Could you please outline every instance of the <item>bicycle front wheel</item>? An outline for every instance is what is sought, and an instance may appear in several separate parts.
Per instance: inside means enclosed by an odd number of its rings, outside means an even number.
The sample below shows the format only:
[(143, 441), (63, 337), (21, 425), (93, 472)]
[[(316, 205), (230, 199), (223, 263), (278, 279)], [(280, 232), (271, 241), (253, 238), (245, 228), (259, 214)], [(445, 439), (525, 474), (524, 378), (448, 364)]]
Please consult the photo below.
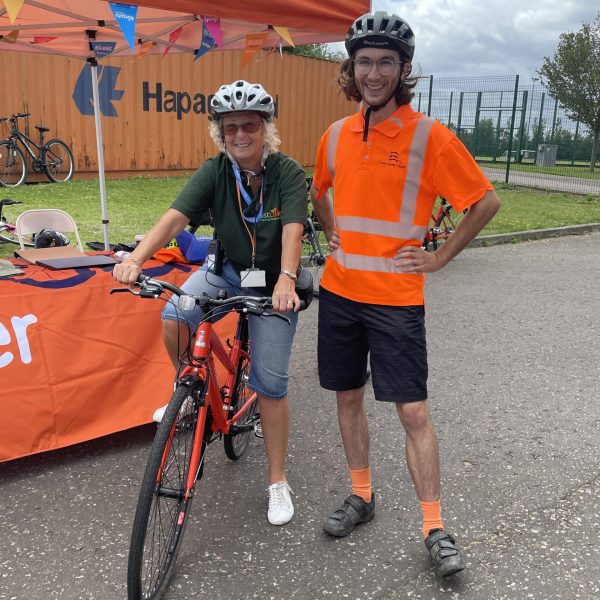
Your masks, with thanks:
[(45, 145), (42, 160), (44, 170), (48, 178), (53, 182), (64, 182), (68, 181), (73, 177), (74, 171), (74, 161), (72, 153), (66, 143), (58, 139), (52, 139)]
[[(206, 447), (205, 425), (207, 421), (207, 408), (204, 401), (207, 387), (202, 379), (180, 383), (173, 395), (155, 436), (142, 483), (132, 533), (128, 567), (128, 600), (148, 600), (162, 597), (171, 576), (181, 545), (195, 488), (195, 482), (201, 477)], [(186, 488), (194, 452), (199, 458), (191, 489)]]
[(16, 145), (9, 141), (2, 141), (0, 144), (0, 186), (7, 187), (16, 187), (20, 185), (26, 180), (27, 174), (27, 165), (22, 151)]
[[(232, 400), (233, 414), (237, 413), (253, 393), (247, 386), (249, 367), (249, 361), (246, 359), (240, 359), (242, 362), (238, 371), (236, 386)], [(234, 434), (225, 434), (223, 438), (225, 455), (232, 460), (239, 460), (247, 449), (250, 439), (253, 434), (253, 430), (249, 430)], [(251, 426), (256, 419), (258, 401), (255, 399), (242, 414), (234, 425), (237, 426)]]

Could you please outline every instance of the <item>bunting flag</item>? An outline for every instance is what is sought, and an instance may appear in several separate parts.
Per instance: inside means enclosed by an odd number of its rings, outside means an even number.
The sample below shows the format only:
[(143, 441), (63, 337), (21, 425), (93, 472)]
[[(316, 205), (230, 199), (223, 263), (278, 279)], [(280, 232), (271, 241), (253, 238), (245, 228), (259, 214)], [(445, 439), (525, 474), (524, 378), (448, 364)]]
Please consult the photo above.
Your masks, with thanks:
[(41, 44), (49, 42), (58, 38), (54, 37), (50, 37), (34, 36), (33, 41), (29, 42), (32, 44)]
[[(175, 43), (181, 34), (183, 30), (183, 26), (180, 26), (180, 27), (170, 33), (169, 37), (169, 41), (171, 44)], [(164, 51), (163, 56), (164, 57), (170, 51), (171, 47), (172, 46), (167, 46)]]
[(150, 40), (142, 43), (138, 45), (138, 49), (136, 57), (136, 60), (139, 60), (148, 53), (155, 44), (155, 42)]
[(294, 47), (296, 47), (295, 46), (287, 28), (285, 27), (273, 26), (273, 29), (290, 45)]
[(202, 21), (208, 32), (215, 42), (218, 47), (221, 48), (223, 47), (222, 35), (222, 31), (219, 17), (211, 18), (213, 17), (201, 17)]
[(110, 7), (121, 30), (130, 48), (134, 49), (135, 43), (135, 34), (138, 5), (121, 4), (109, 2)]
[(16, 42), (19, 35), (19, 30), (15, 30), (4, 36), (3, 35), (0, 41), (2, 41), (8, 43), (14, 44)]
[(200, 46), (196, 53), (194, 60), (195, 61), (213, 48), (214, 48), (216, 44), (215, 41), (208, 31), (205, 24), (203, 22), (202, 33), (202, 38)]
[(116, 46), (116, 41), (91, 41), (90, 44), (95, 54), (96, 58), (102, 58), (112, 53)]
[(269, 34), (267, 30), (266, 32), (247, 34), (245, 40), (245, 45), (244, 52), (241, 58), (240, 68), (243, 69), (250, 61), (255, 53), (262, 48), (263, 45)]
[(20, 10), (24, 3), (24, 0), (4, 0), (4, 4), (8, 13), (11, 24), (14, 24), (20, 11)]

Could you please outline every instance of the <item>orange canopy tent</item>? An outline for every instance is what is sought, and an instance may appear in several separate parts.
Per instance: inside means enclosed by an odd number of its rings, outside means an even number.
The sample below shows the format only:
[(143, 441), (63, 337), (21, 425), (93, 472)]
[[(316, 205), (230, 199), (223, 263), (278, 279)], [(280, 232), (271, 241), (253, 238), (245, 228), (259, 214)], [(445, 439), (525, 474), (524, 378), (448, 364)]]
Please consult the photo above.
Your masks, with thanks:
[(252, 2), (245, 0), (132, 0), (128, 3), (138, 6), (135, 24), (135, 41), (133, 50), (126, 42), (109, 3), (101, 0), (0, 0), (0, 50), (50, 53), (89, 61), (92, 65), (92, 71), (101, 202), (104, 231), (104, 244), (108, 249), (108, 219), (106, 205), (102, 135), (98, 96), (97, 63), (101, 58), (94, 50), (90, 41), (116, 43), (110, 57), (137, 53), (144, 44), (144, 52), (164, 53), (167, 48), (174, 52), (189, 53), (192, 59), (202, 44), (203, 18), (220, 18), (221, 43), (215, 50), (232, 50), (245, 48), (248, 35), (262, 33), (261, 46), (265, 48), (287, 45), (290, 38), (294, 45), (340, 41), (354, 18), (370, 10), (370, 0), (256, 0)]

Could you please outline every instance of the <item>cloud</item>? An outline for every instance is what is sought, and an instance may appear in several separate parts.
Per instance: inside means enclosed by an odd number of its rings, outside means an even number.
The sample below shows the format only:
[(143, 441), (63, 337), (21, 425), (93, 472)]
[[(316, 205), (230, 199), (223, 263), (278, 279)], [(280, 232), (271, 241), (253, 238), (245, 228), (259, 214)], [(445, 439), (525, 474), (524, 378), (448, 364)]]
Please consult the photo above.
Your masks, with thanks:
[(551, 56), (557, 48), (559, 33), (579, 30), (583, 22), (593, 22), (598, 12), (598, 3), (584, 0), (491, 0), (372, 0), (373, 10), (384, 10), (395, 13), (406, 19), (414, 30), (417, 42), (415, 60), (423, 74), (433, 74), (439, 76), (460, 75), (464, 76), (485, 75), (519, 75), (524, 79), (534, 76), (536, 69), (541, 66), (544, 56)]

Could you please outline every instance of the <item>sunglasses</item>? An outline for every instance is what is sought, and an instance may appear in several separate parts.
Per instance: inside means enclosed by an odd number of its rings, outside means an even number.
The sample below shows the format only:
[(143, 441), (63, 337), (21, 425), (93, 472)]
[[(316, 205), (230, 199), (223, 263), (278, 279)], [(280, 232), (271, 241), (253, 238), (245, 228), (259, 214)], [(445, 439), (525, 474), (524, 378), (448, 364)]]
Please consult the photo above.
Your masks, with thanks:
[(242, 131), (246, 133), (251, 134), (258, 132), (260, 128), (260, 122), (253, 121), (249, 122), (245, 122), (240, 125), (234, 124), (228, 124), (223, 126), (222, 130), (225, 136), (236, 136), (238, 129), (242, 129)]

